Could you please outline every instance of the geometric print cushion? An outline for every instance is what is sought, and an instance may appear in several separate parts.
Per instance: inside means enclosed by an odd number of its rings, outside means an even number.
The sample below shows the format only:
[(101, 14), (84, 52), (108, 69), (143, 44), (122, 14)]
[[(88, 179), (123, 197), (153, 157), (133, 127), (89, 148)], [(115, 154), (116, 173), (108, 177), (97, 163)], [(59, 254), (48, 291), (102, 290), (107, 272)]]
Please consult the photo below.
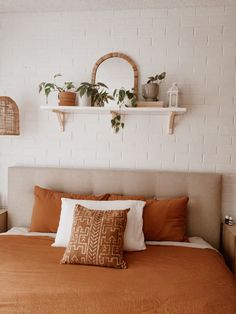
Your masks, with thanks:
[(78, 204), (75, 207), (70, 241), (66, 249), (63, 257), (61, 261), (62, 264), (75, 264), (94, 265), (107, 267), (122, 268), (122, 269), (127, 268), (127, 264), (123, 259), (123, 250), (124, 234), (126, 226), (128, 209), (124, 210), (94, 210), (88, 209)]

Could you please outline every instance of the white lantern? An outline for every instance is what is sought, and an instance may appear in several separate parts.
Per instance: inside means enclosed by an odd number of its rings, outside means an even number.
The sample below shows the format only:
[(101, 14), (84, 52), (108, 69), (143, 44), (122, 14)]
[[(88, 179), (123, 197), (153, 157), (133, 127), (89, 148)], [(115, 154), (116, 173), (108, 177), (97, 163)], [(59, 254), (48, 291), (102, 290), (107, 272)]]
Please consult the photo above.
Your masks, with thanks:
[(173, 83), (169, 90), (168, 90), (169, 106), (170, 107), (178, 107), (178, 98), (179, 90), (177, 84), (178, 83)]

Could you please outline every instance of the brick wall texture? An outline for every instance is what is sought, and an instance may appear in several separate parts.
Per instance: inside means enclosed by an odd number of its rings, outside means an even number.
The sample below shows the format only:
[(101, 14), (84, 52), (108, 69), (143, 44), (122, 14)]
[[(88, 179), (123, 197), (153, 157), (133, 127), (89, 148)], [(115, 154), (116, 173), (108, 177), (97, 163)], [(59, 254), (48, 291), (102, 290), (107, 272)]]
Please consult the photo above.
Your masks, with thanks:
[[(223, 214), (231, 214), (236, 220), (236, 6), (198, 7), (169, 9), (57, 13), (0, 14), (0, 95), (10, 95), (19, 105), (21, 117), (21, 135), (17, 137), (0, 136), (0, 206), (7, 206), (7, 168), (14, 165), (70, 167), (94, 167), (169, 170), (223, 173)], [(181, 91), (180, 105), (188, 109), (187, 114), (177, 118), (175, 132), (172, 136), (167, 134), (167, 116), (139, 115), (125, 116), (125, 129), (118, 134), (114, 134), (110, 127), (110, 115), (75, 114), (67, 115), (66, 132), (60, 133), (55, 113), (40, 110), (40, 105), (45, 105), (45, 97), (38, 94), (38, 82), (50, 80), (53, 74), (62, 73), (65, 80), (72, 80), (77, 84), (83, 81), (90, 81), (92, 67), (99, 57), (111, 51), (121, 51), (131, 56), (138, 65), (140, 76), (140, 87), (149, 76), (166, 70), (167, 76), (160, 88), (161, 99), (167, 101), (166, 93), (172, 82), (178, 82)], [(56, 104), (56, 98), (51, 97), (50, 102)]]

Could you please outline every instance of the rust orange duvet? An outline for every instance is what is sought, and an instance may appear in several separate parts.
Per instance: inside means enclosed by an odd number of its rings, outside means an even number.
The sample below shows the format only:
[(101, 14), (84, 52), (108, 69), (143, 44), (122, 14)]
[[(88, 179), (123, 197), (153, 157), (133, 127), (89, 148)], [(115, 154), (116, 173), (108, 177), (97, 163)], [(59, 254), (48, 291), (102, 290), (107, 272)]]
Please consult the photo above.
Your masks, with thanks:
[(233, 276), (227, 268), (221, 255), (215, 250), (172, 246), (148, 246), (147, 250), (139, 252), (130, 252), (125, 254), (125, 258), (128, 264), (128, 269), (122, 270), (92, 266), (72, 265), (61, 265), (60, 261), (65, 249), (52, 247), (53, 239), (48, 237), (33, 237), (1, 235), (0, 240), (0, 313), (6, 314), (10, 313), (87, 314), (136, 314), (140, 313), (175, 314), (236, 314), (236, 284)]

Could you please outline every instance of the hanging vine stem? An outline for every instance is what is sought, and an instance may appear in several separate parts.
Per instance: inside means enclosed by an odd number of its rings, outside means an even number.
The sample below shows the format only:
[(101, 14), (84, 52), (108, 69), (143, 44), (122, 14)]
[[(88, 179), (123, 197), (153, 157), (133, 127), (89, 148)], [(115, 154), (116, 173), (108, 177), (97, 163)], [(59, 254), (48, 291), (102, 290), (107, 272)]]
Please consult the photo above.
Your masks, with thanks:
[[(124, 128), (124, 122), (121, 121), (121, 110), (119, 112), (115, 111), (111, 111), (112, 118), (111, 121), (111, 126), (115, 133), (118, 133), (120, 129), (120, 128)], [(119, 109), (121, 109), (121, 105), (120, 107), (119, 105)]]

